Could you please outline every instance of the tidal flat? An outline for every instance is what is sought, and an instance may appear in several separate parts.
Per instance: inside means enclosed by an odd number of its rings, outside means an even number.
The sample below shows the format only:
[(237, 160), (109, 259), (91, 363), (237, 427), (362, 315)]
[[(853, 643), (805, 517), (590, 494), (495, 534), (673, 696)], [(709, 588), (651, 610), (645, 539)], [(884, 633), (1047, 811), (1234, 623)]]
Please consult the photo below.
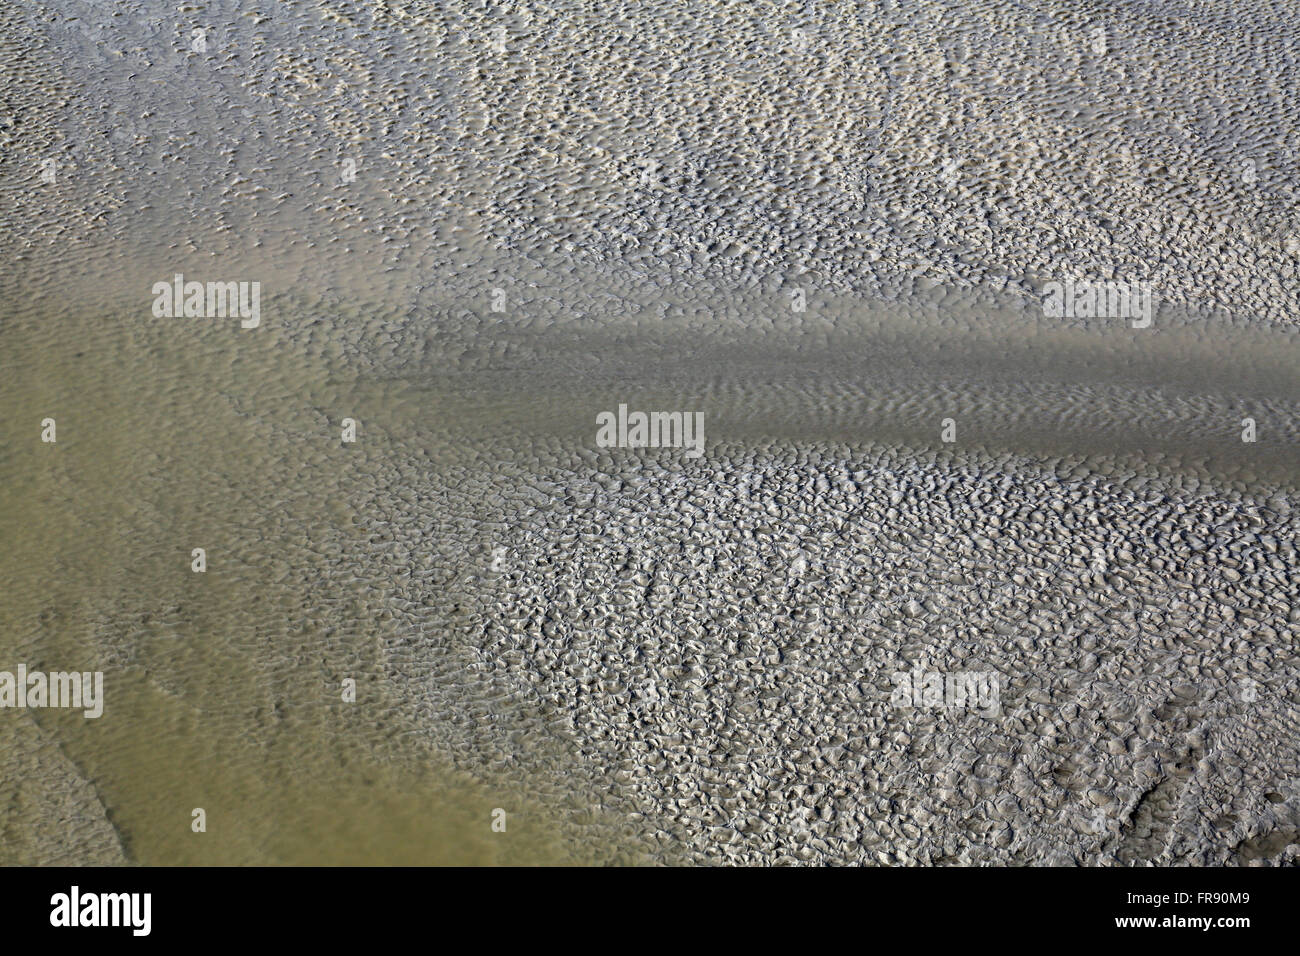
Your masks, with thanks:
[[(0, 671), (102, 673), (102, 715), (64, 707), (0, 707), (0, 862), (30, 864), (521, 864), (1294, 865), (1300, 824), (1295, 491), (1300, 480), (1300, 351), (1287, 192), (1295, 97), (1278, 79), (1295, 57), (1288, 7), (1209, 4), (1174, 30), (1147, 4), (1046, 13), (982, 3), (864, 3), (796, 11), (774, 4), (590, 6), (303, 0), (258, 8), (58, 0), (1, 11), (0, 234)], [(600, 432), (621, 407), (700, 421), (704, 440), (648, 446)], [(245, 314), (207, 314), (209, 283), (248, 290)], [(202, 308), (155, 307), (176, 276), (203, 284)], [(1142, 289), (1141, 309), (1101, 314), (1129, 287)]]

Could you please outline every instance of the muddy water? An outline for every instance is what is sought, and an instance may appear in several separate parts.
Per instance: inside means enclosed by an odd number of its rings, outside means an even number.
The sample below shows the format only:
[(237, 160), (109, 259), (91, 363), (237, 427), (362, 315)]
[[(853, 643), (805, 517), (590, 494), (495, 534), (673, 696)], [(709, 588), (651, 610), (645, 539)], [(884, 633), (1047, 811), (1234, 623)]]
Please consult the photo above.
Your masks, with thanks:
[[(56, 314), (10, 310), (3, 330), (5, 369), (0, 405), (5, 431), (0, 497), (4, 589), (0, 607), (0, 669), (104, 671), (105, 705), (98, 720), (54, 708), (0, 711), (0, 753), (7, 754), (0, 792), (7, 862), (266, 863), (535, 863), (589, 860), (588, 851), (564, 842), (524, 778), (508, 773), (465, 773), (418, 735), (408, 710), (391, 690), (392, 664), (385, 655), (401, 625), (383, 610), (382, 581), (366, 581), (366, 490), (386, 453), (381, 429), (367, 431), (368, 452), (354, 455), (340, 440), (335, 408), (348, 407), (347, 388), (287, 353), (252, 349), (236, 328), (199, 337), (174, 324), (141, 330), (140, 308), (84, 305)], [(420, 636), (432, 660), (441, 652), (436, 620)], [(56, 443), (42, 443), (40, 422), (56, 419)], [(190, 569), (194, 547), (206, 548), (207, 571)], [(356, 702), (343, 701), (344, 679), (356, 681)], [(196, 807), (206, 813), (206, 833), (192, 829)], [(491, 828), (496, 809), (506, 810), (504, 834)]]

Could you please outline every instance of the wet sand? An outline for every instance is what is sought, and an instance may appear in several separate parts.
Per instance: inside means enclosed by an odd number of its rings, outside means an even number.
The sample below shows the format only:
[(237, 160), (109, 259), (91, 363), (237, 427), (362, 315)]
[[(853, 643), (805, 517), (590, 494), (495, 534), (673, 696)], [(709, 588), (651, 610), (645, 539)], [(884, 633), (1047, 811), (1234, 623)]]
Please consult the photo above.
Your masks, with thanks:
[[(120, 4), (110, 17), (72, 0), (5, 13), (6, 81), (0, 477), (0, 668), (103, 670), (105, 713), (0, 710), (0, 822), (7, 863), (905, 863), (1254, 864), (1294, 862), (1298, 816), (1296, 622), (1297, 349), (1292, 256), (1285, 244), (1287, 144), (1270, 139), (1295, 108), (1291, 93), (1224, 67), (1260, 44), (1252, 69), (1287, 61), (1289, 28), (1265, 5), (1247, 17), (1214, 5), (1172, 30), (1149, 4), (1051, 13), (1070, 41), (1028, 57), (1033, 11), (884, 4), (806, 13), (721, 3), (690, 14), (653, 3), (608, 18), (579, 5), (503, 13), (423, 4), (291, 3), (270, 14)], [(1140, 275), (1160, 288), (1154, 324), (1043, 315), (1043, 283), (1073, 273)], [(703, 412), (706, 453), (598, 447), (595, 416), (618, 406)], [(262, 282), (262, 323), (155, 316), (151, 286), (173, 277)], [(910, 670), (998, 674), (1000, 714), (893, 707), (891, 676)], [(1088, 55), (1093, 21), (1108, 25), (1108, 53)], [(1199, 94), (1212, 75), (1237, 113)], [(207, 548), (208, 570), (191, 572), (191, 548)], [(39, 441), (45, 417), (58, 420), (57, 443)]]

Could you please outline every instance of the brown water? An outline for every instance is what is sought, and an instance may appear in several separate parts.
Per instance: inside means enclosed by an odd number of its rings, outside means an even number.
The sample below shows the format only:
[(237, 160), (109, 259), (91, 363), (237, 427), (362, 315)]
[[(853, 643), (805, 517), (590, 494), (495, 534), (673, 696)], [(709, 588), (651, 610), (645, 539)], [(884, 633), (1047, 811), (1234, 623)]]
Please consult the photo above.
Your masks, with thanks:
[[(370, 448), (356, 453), (341, 443), (325, 409), (359, 406), (321, 370), (284, 352), (251, 348), (234, 331), (207, 345), (177, 326), (140, 330), (140, 315), (106, 309), (13, 315), (3, 325), (5, 368), (0, 406), (5, 428), (0, 496), (4, 589), (0, 607), (0, 669), (104, 671), (106, 704), (99, 720), (55, 708), (0, 711), (0, 752), (9, 755), (0, 795), (7, 862), (270, 863), (546, 863), (588, 860), (587, 850), (564, 843), (524, 778), (482, 770), (472, 779), (415, 733), (416, 725), (394, 694), (384, 648), (400, 625), (384, 612), (383, 589), (348, 552), (368, 547), (362, 524), (371, 465), (387, 454), (377, 413), (362, 415)], [(57, 820), (61, 804), (47, 790), (79, 800), (71, 819)], [(191, 571), (191, 547), (207, 548), (207, 572)], [(40, 442), (40, 421), (56, 418), (57, 443)], [(206, 810), (206, 833), (191, 831), (192, 809)], [(342, 701), (343, 679), (357, 681), (356, 703)], [(497, 808), (507, 811), (504, 834), (490, 826)], [(438, 657), (431, 631), (421, 635), (430, 657)], [(107, 820), (114, 839), (100, 841)]]

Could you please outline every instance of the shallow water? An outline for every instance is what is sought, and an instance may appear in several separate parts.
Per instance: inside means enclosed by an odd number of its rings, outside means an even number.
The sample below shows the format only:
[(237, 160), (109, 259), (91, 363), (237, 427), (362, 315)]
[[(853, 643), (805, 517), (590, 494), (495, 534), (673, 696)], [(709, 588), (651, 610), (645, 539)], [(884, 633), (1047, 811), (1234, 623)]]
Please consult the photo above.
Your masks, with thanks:
[[(366, 466), (318, 424), (346, 391), (271, 354), (276, 376), (269, 397), (226, 351), (195, 349), (167, 332), (139, 352), (130, 322), (111, 311), (13, 317), (3, 333), (10, 368), (2, 394), (6, 423), (38, 422), (35, 442), (11, 432), (5, 448), (2, 515), (7, 587), (0, 611), (6, 669), (104, 671), (106, 704), (101, 719), (52, 709), (4, 712), (11, 835), (32, 831), (51, 809), (32, 793), (89, 786), (83, 805), (40, 843), (10, 842), (12, 862), (123, 860), (142, 863), (523, 863), (587, 860), (589, 851), (564, 844), (524, 780), (497, 772), (473, 781), (415, 736), (414, 725), (387, 690), (396, 625), (374, 587), (347, 565), (349, 551), (366, 549)], [(41, 444), (39, 422), (48, 415), (57, 421), (57, 443)], [(207, 548), (207, 572), (191, 571), (191, 547)], [(207, 833), (191, 832), (191, 812), (198, 806), (207, 812)], [(357, 682), (356, 703), (342, 702), (344, 678)], [(505, 834), (490, 828), (496, 808), (507, 810)], [(19, 770), (15, 750), (35, 762)]]
[[(492, 50), (501, 15), (471, 5), (301, 1), (262, 11), (127, 2), (105, 11), (70, 0), (3, 12), (6, 165), (29, 173), (4, 180), (0, 350), (0, 668), (104, 670), (107, 700), (101, 720), (55, 710), (0, 711), (0, 824), (3, 862), (269, 863), (804, 862), (1243, 862), (1282, 859), (1296, 813), (1295, 553), (1299, 378), (1291, 258), (1241, 225), (1277, 206), (1225, 174), (1242, 157), (1220, 149), (1197, 100), (1178, 136), (1161, 119), (1189, 61), (1220, 67), (1255, 33), (1286, 38), (1269, 10), (1184, 25), (1190, 35), (1129, 66), (1145, 91), (1132, 117), (1075, 102), (1116, 95), (1126, 76), (1071, 49), (1041, 76), (988, 7), (885, 4), (862, 15), (721, 3), (693, 13), (653, 2), (608, 19), (577, 3), (506, 15), (506, 52)], [(1154, 325), (1046, 318), (1036, 295), (1046, 277), (1138, 267), (1163, 283)], [(1005, 717), (890, 712), (888, 675), (911, 665), (1000, 673)], [(596, 414), (619, 406), (704, 413), (706, 455), (596, 447)], [(262, 282), (262, 323), (155, 317), (151, 286), (173, 277)], [(1286, 164), (1262, 133), (1294, 97), (1254, 85), (1259, 101), (1233, 122), (1272, 186)], [(1116, 130), (1136, 121), (1138, 162), (1085, 187)], [(1110, 38), (1119, 52), (1162, 35), (1146, 20), (1123, 19)], [(971, 47), (944, 70), (930, 69), (931, 39), (961, 36)], [(995, 74), (1033, 94), (1004, 117)], [(968, 133), (946, 123), (953, 97), (986, 125)], [(930, 182), (949, 156), (964, 159), (955, 187)], [(189, 49), (188, 18), (210, 29), (206, 55)], [(190, 571), (191, 548), (207, 548), (207, 571)], [(1255, 419), (1259, 441), (1241, 442), (1242, 418)], [(44, 418), (57, 419), (57, 443), (40, 441)]]

